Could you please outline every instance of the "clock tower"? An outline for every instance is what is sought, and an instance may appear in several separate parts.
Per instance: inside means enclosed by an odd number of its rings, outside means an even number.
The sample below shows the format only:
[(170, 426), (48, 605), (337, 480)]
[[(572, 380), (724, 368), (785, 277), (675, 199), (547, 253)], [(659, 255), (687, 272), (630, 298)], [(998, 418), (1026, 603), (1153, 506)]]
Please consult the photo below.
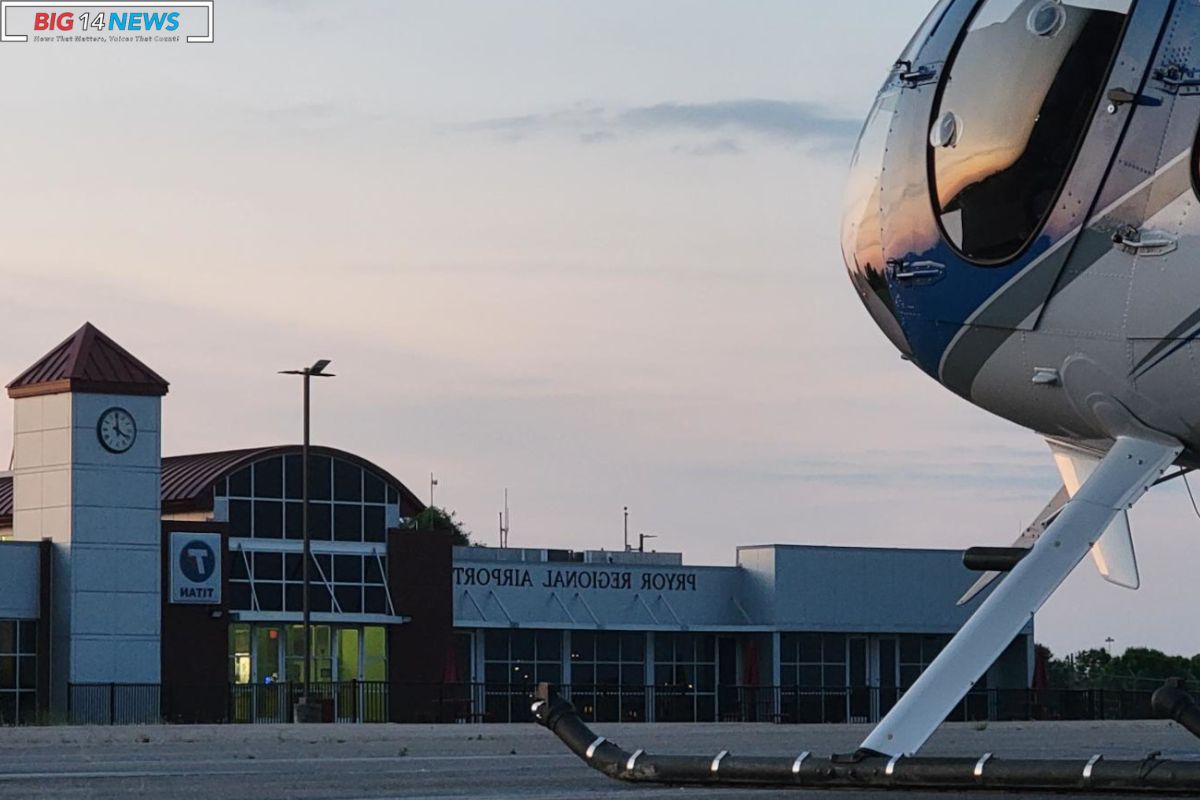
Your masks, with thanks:
[(70, 683), (160, 683), (161, 587), (160, 435), (161, 399), (168, 391), (168, 382), (88, 322), (7, 386), (14, 403), (14, 537), (25, 540), (50, 539), (53, 543), (52, 606), (51, 635), (51, 706), (64, 709)]

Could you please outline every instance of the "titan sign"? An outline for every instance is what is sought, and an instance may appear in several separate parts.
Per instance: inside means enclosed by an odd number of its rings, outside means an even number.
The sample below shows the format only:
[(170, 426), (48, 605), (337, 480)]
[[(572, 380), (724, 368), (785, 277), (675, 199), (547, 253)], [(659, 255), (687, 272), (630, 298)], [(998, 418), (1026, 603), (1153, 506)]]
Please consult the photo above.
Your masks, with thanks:
[(624, 570), (586, 569), (551, 569), (539, 576), (541, 580), (536, 584), (530, 570), (522, 568), (486, 567), (454, 567), (455, 584), (462, 587), (481, 586), (524, 588), (618, 590), (669, 591), (697, 591), (697, 577), (695, 573), (659, 572), (636, 572)]
[(221, 600), (221, 538), (219, 534), (207, 533), (171, 532), (170, 539), (170, 602), (177, 604), (219, 604)]

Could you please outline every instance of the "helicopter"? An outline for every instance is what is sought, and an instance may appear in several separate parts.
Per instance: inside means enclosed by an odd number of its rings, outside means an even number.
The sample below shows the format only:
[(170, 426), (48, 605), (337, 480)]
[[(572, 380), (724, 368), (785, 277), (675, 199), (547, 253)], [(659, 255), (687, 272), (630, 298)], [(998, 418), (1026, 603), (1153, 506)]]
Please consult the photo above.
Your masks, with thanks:
[[(958, 602), (980, 601), (975, 612), (853, 752), (822, 758), (803, 750), (791, 757), (651, 755), (640, 749), (629, 752), (590, 730), (569, 702), (543, 683), (532, 707), (535, 718), (592, 767), (620, 780), (679, 785), (740, 785), (820, 788), (1200, 792), (1200, 762), (1165, 760), (1157, 751), (1140, 760), (1068, 759), (925, 758), (916, 754), (1037, 611), (1089, 554), (1106, 581), (1133, 590), (1141, 583), (1127, 510), (1155, 485), (1200, 468), (1200, 202), (1200, 29), (1198, 0), (939, 0), (888, 72), (853, 149), (841, 230), (842, 255), (853, 286), (872, 319), (904, 359), (961, 398), (1045, 438), (1062, 484), (1011, 547), (969, 547), (963, 563), (982, 574)], [(1171, 681), (1153, 694), (1154, 707), (1200, 738), (1200, 705)]]
[(1191, 50), (1200, 37), (1200, 7), (1197, 3), (1141, 0), (943, 0), (936, 5), (890, 70), (864, 125), (852, 158), (843, 217), (842, 251), (853, 286), (874, 321), (907, 361), (967, 401), (1045, 437), (1063, 485), (1011, 548), (979, 548), (982, 575), (960, 604), (1002, 579), (945, 649), (863, 743), (865, 751), (912, 756), (1028, 620), (1089, 553), (1106, 581), (1133, 590), (1141, 584), (1127, 511), (1154, 483), (1200, 466), (1200, 211), (1197, 192), (1200, 113), (1200, 62)]

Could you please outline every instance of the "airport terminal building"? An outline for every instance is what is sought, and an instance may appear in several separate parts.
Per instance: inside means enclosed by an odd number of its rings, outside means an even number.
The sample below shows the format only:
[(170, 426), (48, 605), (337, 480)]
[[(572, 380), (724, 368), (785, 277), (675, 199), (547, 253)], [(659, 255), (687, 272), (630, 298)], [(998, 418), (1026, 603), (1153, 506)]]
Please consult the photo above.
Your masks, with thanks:
[[(307, 479), (310, 496), (312, 657), (307, 669), (326, 719), (345, 721), (525, 721), (531, 684), (558, 683), (588, 719), (636, 721), (871, 721), (880, 718), (940, 650), (980, 601), (959, 609), (954, 601), (973, 580), (955, 551), (770, 545), (739, 547), (733, 566), (690, 566), (676, 553), (453, 547), (446, 534), (409, 529), (405, 524), (425, 507), (386, 467), (333, 447), (313, 447)], [(66, 718), (78, 721), (284, 721), (303, 681), (301, 447), (286, 445), (162, 457), (159, 410), (169, 384), (96, 327), (87, 324), (7, 385), (15, 416), (12, 467), (0, 480), (0, 724)], [(1034, 670), (1032, 620), (955, 712), (966, 718), (997, 718), (1000, 690), (1027, 690)]]

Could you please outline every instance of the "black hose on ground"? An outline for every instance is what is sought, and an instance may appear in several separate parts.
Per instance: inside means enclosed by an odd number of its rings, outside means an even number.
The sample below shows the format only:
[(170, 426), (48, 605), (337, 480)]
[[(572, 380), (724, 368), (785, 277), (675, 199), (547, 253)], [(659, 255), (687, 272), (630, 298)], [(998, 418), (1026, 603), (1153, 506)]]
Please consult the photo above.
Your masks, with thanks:
[(1089, 759), (1003, 760), (985, 754), (977, 758), (901, 758), (868, 751), (822, 758), (803, 751), (788, 757), (736, 756), (725, 750), (700, 756), (668, 756), (647, 754), (643, 749), (628, 751), (592, 731), (570, 704), (544, 683), (538, 686), (532, 709), (537, 722), (551, 730), (585, 763), (610, 777), (628, 782), (668, 784), (815, 788), (991, 790), (1145, 794), (1200, 794), (1200, 761), (1168, 761), (1153, 755), (1141, 761), (1108, 761), (1097, 755)]

